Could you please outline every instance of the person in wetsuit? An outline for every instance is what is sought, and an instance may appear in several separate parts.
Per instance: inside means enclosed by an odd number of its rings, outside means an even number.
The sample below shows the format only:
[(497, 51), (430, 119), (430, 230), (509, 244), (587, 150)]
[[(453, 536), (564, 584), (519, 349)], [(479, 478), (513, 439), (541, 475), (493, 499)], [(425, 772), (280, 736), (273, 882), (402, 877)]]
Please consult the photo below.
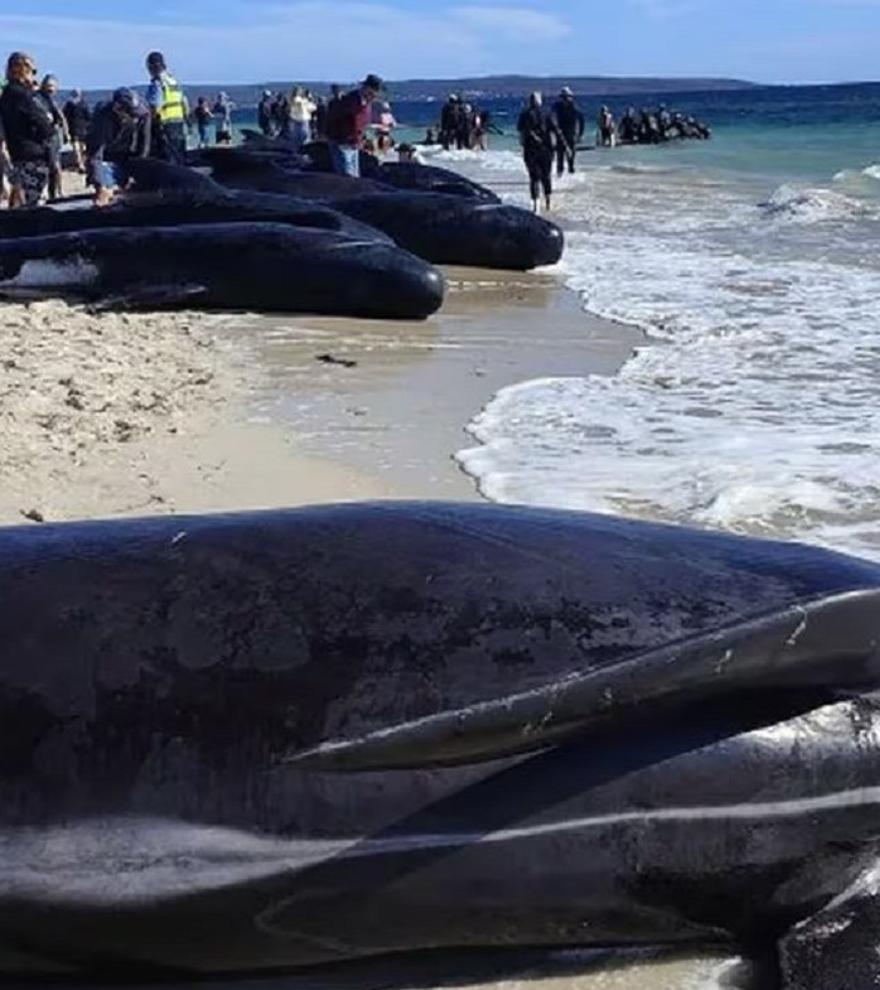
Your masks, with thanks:
[(631, 144), (637, 142), (639, 133), (639, 125), (635, 109), (633, 107), (629, 107), (621, 119), (618, 130), (619, 139), (622, 143)]
[(567, 163), (569, 173), (574, 174), (577, 149), (585, 131), (585, 118), (574, 98), (573, 91), (566, 85), (561, 91), (559, 98), (554, 104), (552, 110), (553, 118), (561, 138), (556, 144), (557, 174), (560, 178), (564, 174)]
[(541, 92), (535, 92), (530, 95), (527, 105), (520, 115), (517, 126), (523, 151), (523, 157), (529, 176), (531, 197), (534, 211), (538, 212), (542, 190), (547, 211), (551, 210), (553, 158), (555, 150), (562, 137), (552, 116), (544, 110)]
[(462, 113), (462, 107), (457, 94), (451, 94), (441, 111), (440, 141), (444, 151), (448, 151), (456, 142), (457, 135), (459, 132)]
[(268, 138), (273, 138), (276, 132), (272, 109), (273, 105), (273, 93), (269, 90), (265, 90), (258, 105), (257, 114), (258, 126), (263, 135)]

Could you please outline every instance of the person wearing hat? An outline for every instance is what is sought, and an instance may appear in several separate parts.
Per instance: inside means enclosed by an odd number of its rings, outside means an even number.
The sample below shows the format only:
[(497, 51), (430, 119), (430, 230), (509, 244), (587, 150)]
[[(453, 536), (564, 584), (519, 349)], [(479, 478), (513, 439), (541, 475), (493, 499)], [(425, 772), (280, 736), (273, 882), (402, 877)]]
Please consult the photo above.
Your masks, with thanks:
[(566, 165), (570, 174), (574, 173), (578, 145), (582, 139), (585, 128), (585, 118), (574, 98), (574, 94), (570, 87), (564, 86), (560, 92), (559, 98), (553, 105), (552, 112), (560, 138), (557, 143), (556, 152), (556, 162), (557, 174), (560, 178), (565, 173)]
[(189, 117), (189, 106), (184, 91), (168, 70), (164, 56), (161, 52), (153, 51), (147, 56), (146, 64), (150, 79), (147, 95), (147, 102), (153, 116), (152, 125), (153, 157), (177, 164), (184, 164), (186, 153), (186, 123)]
[(347, 93), (329, 106), (327, 122), (327, 136), (335, 172), (360, 178), (360, 152), (365, 132), (371, 121), (373, 103), (384, 89), (384, 83), (376, 74), (369, 74), (357, 88)]
[(77, 169), (81, 173), (85, 173), (85, 146), (91, 120), (91, 111), (81, 89), (76, 89), (72, 91), (70, 99), (65, 103), (62, 111), (66, 120), (73, 150)]
[(151, 149), (151, 130), (152, 116), (148, 109), (141, 104), (136, 93), (130, 89), (122, 87), (114, 92), (111, 102), (99, 106), (94, 114), (87, 141), (87, 156), (89, 180), (96, 190), (95, 206), (104, 207), (112, 202), (117, 189), (126, 185), (128, 181), (127, 163), (134, 158), (148, 157)]
[(51, 75), (45, 75), (36, 94), (36, 98), (51, 116), (54, 124), (54, 132), (49, 144), (49, 202), (56, 202), (63, 197), (63, 174), (61, 157), (64, 144), (69, 142), (70, 138), (67, 122), (56, 102), (59, 85), (57, 78)]
[(9, 170), (12, 189), (10, 206), (37, 206), (49, 183), (51, 143), (55, 133), (55, 124), (51, 115), (36, 99), (35, 88), (36, 65), (33, 58), (22, 52), (13, 52), (9, 57), (6, 69), (7, 84), (0, 95), (0, 110), (10, 166)]

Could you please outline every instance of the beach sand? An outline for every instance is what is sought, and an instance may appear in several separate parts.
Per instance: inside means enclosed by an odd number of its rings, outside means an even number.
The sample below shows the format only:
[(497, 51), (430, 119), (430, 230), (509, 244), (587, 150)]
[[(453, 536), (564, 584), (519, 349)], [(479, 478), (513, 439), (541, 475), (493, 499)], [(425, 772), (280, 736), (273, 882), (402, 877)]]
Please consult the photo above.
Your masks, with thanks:
[(581, 309), (577, 296), (563, 288), (555, 275), (543, 273), (509, 273), (471, 269), (448, 269), (449, 296), (441, 312), (421, 323), (313, 318), (262, 321), (253, 328), (259, 365), (269, 371), (253, 395), (264, 418), (293, 425), (301, 450), (345, 464), (374, 478), (398, 497), (468, 499), (479, 497), (474, 484), (453, 459), (456, 452), (475, 443), (465, 428), (500, 388), (536, 377), (614, 372), (644, 338), (640, 331), (591, 317)]
[(463, 429), (500, 387), (536, 376), (614, 370), (641, 338), (635, 331), (589, 318), (553, 275), (450, 270), (450, 298), (440, 315), (422, 323), (195, 314), (92, 314), (58, 301), (0, 305), (0, 404), (0, 522), (8, 524), (117, 516), (222, 511), (374, 498), (478, 498), (473, 483), (459, 469), (452, 456), (473, 441)]

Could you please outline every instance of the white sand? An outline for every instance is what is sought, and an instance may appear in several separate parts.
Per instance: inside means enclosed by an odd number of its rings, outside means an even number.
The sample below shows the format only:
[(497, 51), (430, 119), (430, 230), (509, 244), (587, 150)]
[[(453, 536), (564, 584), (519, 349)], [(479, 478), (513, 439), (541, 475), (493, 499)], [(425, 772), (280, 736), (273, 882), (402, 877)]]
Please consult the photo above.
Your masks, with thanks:
[(24, 305), (0, 303), (0, 523), (22, 523), (27, 516), (48, 521), (121, 515), (216, 511), (382, 496), (391, 493), (352, 470), (298, 455), (290, 437), (275, 428), (247, 424), (244, 381), (260, 374), (246, 365), (248, 351), (223, 332), (224, 319), (198, 314), (91, 314), (56, 301)]

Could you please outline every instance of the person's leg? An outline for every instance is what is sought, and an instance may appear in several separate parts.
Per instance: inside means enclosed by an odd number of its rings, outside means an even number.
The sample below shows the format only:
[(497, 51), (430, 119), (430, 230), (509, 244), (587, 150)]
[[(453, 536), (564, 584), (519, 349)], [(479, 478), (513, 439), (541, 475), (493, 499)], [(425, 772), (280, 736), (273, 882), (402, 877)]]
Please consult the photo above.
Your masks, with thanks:
[(566, 150), (562, 142), (559, 142), (556, 149), (556, 159), (557, 175), (561, 177), (564, 171), (566, 154)]
[(331, 160), (334, 172), (356, 178), (360, 178), (360, 162), (358, 149), (339, 145), (329, 141)]
[(524, 159), (529, 178), (530, 198), (531, 198), (533, 211), (538, 212), (539, 199), (540, 189), (539, 190), (540, 182), (539, 171), (536, 165), (533, 155), (525, 152)]
[(39, 205), (40, 201), (46, 190), (49, 180), (49, 165), (45, 162), (24, 162), (15, 167), (12, 181), (18, 190), (17, 202), (24, 207), (34, 207)]
[(544, 195), (546, 208), (549, 212), (551, 208), (552, 186), (552, 168), (553, 162), (552, 157), (552, 153), (548, 151), (541, 159), (540, 180)]

